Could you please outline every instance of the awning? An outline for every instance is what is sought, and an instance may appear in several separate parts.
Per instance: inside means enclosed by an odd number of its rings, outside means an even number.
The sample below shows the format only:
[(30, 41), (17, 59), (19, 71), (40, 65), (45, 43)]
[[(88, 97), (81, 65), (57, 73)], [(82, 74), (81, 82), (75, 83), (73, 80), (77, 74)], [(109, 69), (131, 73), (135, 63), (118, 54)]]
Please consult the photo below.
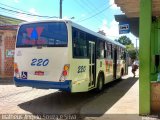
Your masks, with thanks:
[[(131, 18), (134, 17), (139, 17), (140, 4), (140, 0), (113, 0), (116, 2), (114, 3), (118, 5), (117, 6), (121, 8), (121, 11), (125, 13), (127, 17)], [(160, 0), (152, 0), (152, 16), (160, 16)]]

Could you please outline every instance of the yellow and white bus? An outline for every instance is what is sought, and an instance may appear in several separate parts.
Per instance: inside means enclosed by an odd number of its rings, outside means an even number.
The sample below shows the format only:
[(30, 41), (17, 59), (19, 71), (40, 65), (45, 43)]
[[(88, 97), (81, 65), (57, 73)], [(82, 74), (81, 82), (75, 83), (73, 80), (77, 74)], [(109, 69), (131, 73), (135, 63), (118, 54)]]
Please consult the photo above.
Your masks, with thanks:
[(36, 88), (45, 89), (57, 89), (72, 92), (83, 92), (88, 91), (92, 89), (102, 90), (105, 84), (109, 82), (122, 77), (127, 71), (125, 46), (113, 41), (98, 33), (92, 31), (73, 22), (69, 20), (49, 20), (45, 21), (31, 22), (21, 24), (18, 31), (16, 45), (15, 53), (14, 72), (14, 81), (16, 86), (28, 86)]

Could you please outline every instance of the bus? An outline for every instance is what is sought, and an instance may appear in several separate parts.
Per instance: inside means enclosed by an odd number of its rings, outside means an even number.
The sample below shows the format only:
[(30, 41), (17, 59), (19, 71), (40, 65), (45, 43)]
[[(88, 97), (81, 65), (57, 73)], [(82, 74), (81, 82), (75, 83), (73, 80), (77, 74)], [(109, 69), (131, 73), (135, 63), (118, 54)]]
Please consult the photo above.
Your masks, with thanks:
[(120, 78), (127, 72), (126, 53), (125, 46), (121, 45), (121, 44), (111, 40), (100, 34), (92, 31), (73, 22), (69, 20), (47, 20), (45, 21), (40, 21), (24, 23), (20, 24), (17, 34), (15, 50), (14, 67), (14, 82), (16, 86), (27, 86), (40, 89), (56, 89), (64, 91), (73, 92), (85, 92), (90, 90), (95, 89), (99, 91), (103, 90), (105, 84)]

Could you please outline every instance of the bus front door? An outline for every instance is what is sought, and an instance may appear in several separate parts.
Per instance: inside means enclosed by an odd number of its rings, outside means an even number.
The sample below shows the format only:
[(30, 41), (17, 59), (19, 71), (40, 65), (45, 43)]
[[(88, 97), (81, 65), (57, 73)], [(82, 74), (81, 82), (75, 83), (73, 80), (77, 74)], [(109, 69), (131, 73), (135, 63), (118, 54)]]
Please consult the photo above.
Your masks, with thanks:
[(95, 85), (96, 78), (95, 80), (96, 74), (96, 69), (95, 71), (96, 68), (95, 63), (96, 65), (95, 61), (96, 63), (95, 52), (95, 42), (91, 41), (89, 41), (89, 81), (90, 79), (89, 83), (89, 87), (94, 87)]

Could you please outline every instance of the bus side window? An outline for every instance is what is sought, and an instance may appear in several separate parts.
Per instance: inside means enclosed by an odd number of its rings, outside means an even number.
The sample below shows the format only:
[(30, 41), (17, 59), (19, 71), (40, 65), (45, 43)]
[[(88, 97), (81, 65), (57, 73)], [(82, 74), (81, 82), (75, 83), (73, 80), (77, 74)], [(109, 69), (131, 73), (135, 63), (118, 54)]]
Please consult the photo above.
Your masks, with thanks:
[(122, 55), (123, 57), (122, 49), (123, 48), (119, 47), (119, 51), (120, 49), (119, 54), (119, 59), (123, 59)]
[(80, 32), (78, 41), (79, 43), (78, 42), (80, 55), (82, 57), (87, 57), (87, 44), (86, 37), (85, 33), (81, 32)]
[(78, 58), (87, 58), (87, 44), (86, 37), (85, 33), (77, 29), (73, 28), (72, 32), (73, 46), (73, 57)]
[(113, 59), (113, 51), (112, 44), (110, 44), (110, 51), (111, 59)]
[(73, 28), (72, 30), (72, 34), (73, 48), (73, 54), (74, 58), (75, 56), (79, 56), (77, 44), (78, 36), (78, 30), (77, 30)]
[(120, 48), (121, 47), (117, 46), (117, 60), (121, 59), (120, 58)]
[(111, 45), (111, 59), (113, 59), (115, 46), (112, 44)]
[(105, 45), (104, 58), (107, 58), (108, 57), (107, 48), (107, 42), (105, 42), (104, 45)]
[(90, 48), (89, 45), (89, 41), (92, 41), (94, 37), (91, 35), (87, 33), (86, 35), (86, 39), (88, 46), (88, 55), (89, 59), (91, 54), (91, 49), (89, 49)]
[(121, 59), (126, 60), (126, 52), (122, 47), (121, 58)]
[(97, 44), (97, 51), (96, 49), (97, 53), (97, 58), (101, 58), (99, 59), (104, 58), (104, 42), (100, 41), (98, 41)]
[(112, 54), (111, 47), (111, 43), (107, 43), (107, 59), (111, 59), (112, 55), (110, 54)]
[(122, 59), (123, 61), (124, 57), (124, 53), (123, 48), (120, 48), (120, 59)]

